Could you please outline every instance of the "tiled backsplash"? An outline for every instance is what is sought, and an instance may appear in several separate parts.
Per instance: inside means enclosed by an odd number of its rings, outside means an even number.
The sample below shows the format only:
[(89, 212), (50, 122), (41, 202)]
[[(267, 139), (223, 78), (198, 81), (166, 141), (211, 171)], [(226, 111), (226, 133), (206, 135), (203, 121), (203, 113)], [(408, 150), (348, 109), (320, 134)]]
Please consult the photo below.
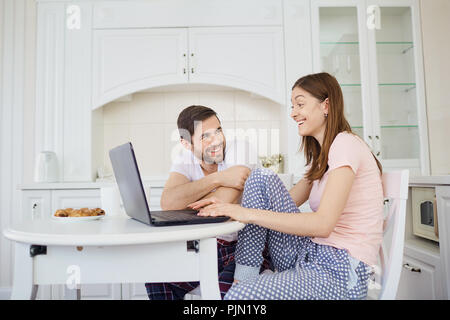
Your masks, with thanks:
[[(226, 138), (230, 140), (237, 136), (240, 137), (245, 136), (257, 145), (258, 155), (263, 156), (280, 153), (280, 121), (282, 108), (279, 104), (244, 91), (236, 90), (201, 90), (196, 91), (176, 90), (140, 92), (134, 94), (130, 97), (114, 101), (102, 107), (99, 124), (103, 133), (103, 145), (98, 147), (103, 148), (103, 163), (98, 165), (111, 172), (111, 165), (108, 154), (109, 149), (131, 140), (135, 149), (137, 160), (143, 177), (167, 175), (170, 168), (172, 154), (176, 152), (180, 146), (176, 123), (178, 115), (185, 107), (196, 104), (210, 107), (216, 111), (222, 124)], [(101, 139), (97, 139), (97, 144), (101, 144)], [(252, 140), (254, 136), (258, 140)]]

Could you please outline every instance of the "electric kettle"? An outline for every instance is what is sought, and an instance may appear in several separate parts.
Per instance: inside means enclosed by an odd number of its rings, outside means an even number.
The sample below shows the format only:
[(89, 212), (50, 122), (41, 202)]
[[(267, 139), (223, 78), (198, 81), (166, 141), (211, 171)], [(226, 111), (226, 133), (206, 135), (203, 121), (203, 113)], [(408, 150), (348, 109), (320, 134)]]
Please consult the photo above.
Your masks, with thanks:
[(43, 151), (39, 153), (39, 154), (36, 160), (34, 180), (37, 182), (55, 182), (59, 180), (58, 173), (58, 165), (56, 153), (51, 151)]

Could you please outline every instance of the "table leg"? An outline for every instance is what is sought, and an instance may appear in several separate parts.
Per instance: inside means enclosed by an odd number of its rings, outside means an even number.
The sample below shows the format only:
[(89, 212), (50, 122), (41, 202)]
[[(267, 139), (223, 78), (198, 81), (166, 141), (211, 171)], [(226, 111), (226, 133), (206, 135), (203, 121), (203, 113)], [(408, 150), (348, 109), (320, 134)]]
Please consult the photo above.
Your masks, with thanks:
[(202, 299), (207, 300), (220, 300), (221, 298), (219, 286), (218, 272), (217, 255), (217, 242), (216, 238), (201, 239), (199, 243), (200, 275), (200, 290)]
[(11, 296), (11, 300), (24, 300), (35, 299), (37, 294), (37, 285), (33, 285), (33, 259), (30, 255), (30, 244), (16, 242), (15, 245), (14, 271), (13, 280), (13, 288)]
[(77, 284), (77, 288), (73, 289), (68, 289), (66, 285), (64, 287), (64, 299), (67, 300), (81, 300), (81, 286)]

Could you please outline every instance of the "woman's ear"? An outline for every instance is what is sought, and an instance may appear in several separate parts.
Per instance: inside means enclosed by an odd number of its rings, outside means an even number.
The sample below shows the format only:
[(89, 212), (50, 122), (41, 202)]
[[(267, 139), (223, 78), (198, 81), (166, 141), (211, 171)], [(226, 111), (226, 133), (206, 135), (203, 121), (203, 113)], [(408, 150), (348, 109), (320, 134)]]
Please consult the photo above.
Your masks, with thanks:
[(328, 116), (329, 110), (329, 100), (327, 97), (322, 103), (322, 110), (324, 114), (324, 115)]

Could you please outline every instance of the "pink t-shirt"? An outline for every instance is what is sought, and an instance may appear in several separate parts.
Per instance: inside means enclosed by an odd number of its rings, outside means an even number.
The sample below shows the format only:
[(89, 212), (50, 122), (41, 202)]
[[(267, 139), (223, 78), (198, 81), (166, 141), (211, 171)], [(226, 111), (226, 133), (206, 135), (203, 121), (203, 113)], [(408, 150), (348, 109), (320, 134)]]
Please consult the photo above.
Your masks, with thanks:
[(336, 137), (330, 147), (328, 158), (328, 169), (321, 180), (314, 180), (309, 199), (309, 205), (313, 211), (317, 211), (327, 180), (329, 171), (344, 166), (349, 166), (356, 175), (345, 207), (334, 229), (327, 238), (313, 237), (313, 242), (347, 250), (351, 256), (372, 266), (377, 264), (377, 256), (383, 235), (382, 229), (383, 221), (383, 193), (380, 172), (370, 150), (364, 141), (357, 136), (346, 132), (341, 132)]

